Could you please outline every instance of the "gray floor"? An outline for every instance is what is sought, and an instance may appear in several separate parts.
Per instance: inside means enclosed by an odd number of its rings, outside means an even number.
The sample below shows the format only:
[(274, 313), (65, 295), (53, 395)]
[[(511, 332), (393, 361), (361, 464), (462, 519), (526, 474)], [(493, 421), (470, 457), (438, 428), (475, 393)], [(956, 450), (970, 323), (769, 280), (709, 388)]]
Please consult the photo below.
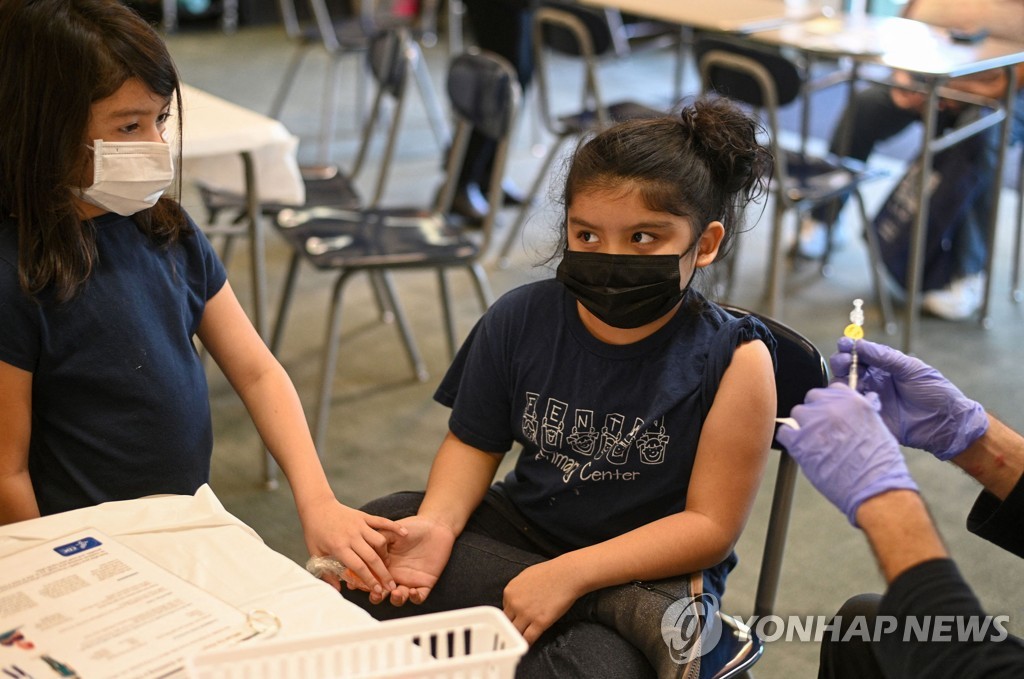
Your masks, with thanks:
[[(365, 280), (353, 280), (346, 298), (340, 368), (336, 373), (329, 440), (323, 461), (339, 499), (353, 506), (394, 490), (422, 488), (433, 455), (446, 429), (446, 410), (431, 401), (432, 388), (445, 370), (447, 360), (433, 275), (397, 275), (398, 288), (431, 373), (427, 383), (415, 381), (394, 328), (378, 322)], [(923, 319), (915, 347), (918, 355), (937, 366), (1016, 429), (1024, 428), (1017, 381), (1024, 375), (1018, 363), (1024, 306), (1009, 302), (1009, 250), (1016, 194), (1006, 189), (1001, 209), (992, 327)], [(780, 614), (830, 615), (848, 595), (882, 587), (863, 537), (801, 478), (787, 548), (786, 568), (777, 604)], [(255, 528), (271, 547), (303, 563), (306, 554), (288, 487), (269, 493), (262, 488), (257, 437), (239, 401), (215, 367), (210, 370), (216, 439), (212, 486), (227, 508)], [(1011, 615), (1010, 630), (1024, 634), (1024, 593), (1021, 562), (964, 531), (964, 518), (976, 492), (971, 480), (950, 466), (937, 464), (921, 452), (909, 451), (909, 462), (952, 553), (991, 613)], [(185, 82), (259, 111), (267, 110), (292, 48), (279, 28), (245, 28), (231, 37), (215, 31), (185, 31), (168, 39)], [(793, 272), (788, 279), (784, 320), (806, 335), (827, 355), (847, 321), (853, 297), (872, 298), (864, 249), (855, 237), (835, 257), (834, 272), (827, 279), (809, 266)], [(331, 277), (304, 270), (298, 299), (279, 354), (309, 410), (313, 406)], [(414, 96), (386, 201), (425, 201), (436, 187), (438, 147)], [(301, 140), (302, 159), (313, 160), (325, 57), (314, 51), (298, 79), (282, 120)], [(749, 616), (772, 481), (769, 473), (738, 549), (742, 562), (730, 580), (725, 609)], [(552, 240), (552, 213), (541, 210), (531, 221), (508, 269), (497, 268), (492, 257), (487, 266), (496, 293), (552, 272), (539, 264)], [(608, 65), (608, 96), (618, 93), (660, 101), (670, 90), (671, 63), (666, 55), (646, 55), (632, 62)], [(757, 309), (763, 284), (768, 211), (754, 207), (749, 221), (761, 221), (745, 236), (734, 303)], [(756, 674), (761, 677), (814, 677), (818, 647), (812, 642), (780, 641), (770, 644)], [(520, 124), (509, 173), (524, 187), (531, 180), (546, 139), (529, 115)], [(461, 333), (466, 333), (480, 312), (466, 277), (453, 275)], [(354, 146), (354, 113), (347, 100), (333, 154), (343, 165), (351, 159)], [(271, 236), (268, 253), (271, 291), (278, 290), (286, 255), (284, 244)], [(248, 300), (248, 271), (244, 256), (237, 256), (228, 269), (242, 299)], [(440, 92), (446, 52), (439, 46), (427, 54)], [(866, 330), (870, 338), (885, 340), (872, 305)], [(868, 201), (877, 206), (892, 184), (884, 180), (871, 189)], [(348, 64), (342, 91), (346, 100), (352, 97), (352, 64)], [(185, 202), (200, 219), (193, 192), (186, 191)], [(898, 171), (897, 161), (878, 159)]]

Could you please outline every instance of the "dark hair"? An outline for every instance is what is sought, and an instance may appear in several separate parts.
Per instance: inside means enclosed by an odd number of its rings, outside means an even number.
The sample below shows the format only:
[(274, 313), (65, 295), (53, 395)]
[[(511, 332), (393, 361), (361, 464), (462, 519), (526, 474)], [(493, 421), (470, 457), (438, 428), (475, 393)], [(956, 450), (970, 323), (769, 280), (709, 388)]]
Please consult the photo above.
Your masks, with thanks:
[[(49, 288), (57, 300), (71, 299), (90, 274), (96, 258), (94, 225), (78, 218), (71, 187), (87, 168), (86, 134), (92, 104), (115, 93), (128, 79), (137, 78), (161, 98), (176, 95), (179, 138), (181, 129), (180, 83), (171, 57), (159, 35), (139, 15), (116, 0), (3, 0), (0, 4), (0, 101), (6, 102), (0, 110), (0, 209), (4, 218), (11, 214), (19, 227), (19, 282), (26, 293), (34, 296)], [(177, 201), (163, 197), (155, 206), (133, 217), (141, 230), (159, 245), (171, 244), (190, 229)]]
[(689, 218), (697, 238), (711, 221), (719, 220), (725, 225), (725, 235), (719, 249), (719, 259), (729, 252), (735, 232), (739, 231), (744, 206), (765, 194), (772, 169), (772, 155), (758, 140), (761, 125), (726, 98), (712, 97), (697, 100), (674, 115), (651, 119), (640, 119), (619, 123), (580, 143), (571, 159), (562, 196), (564, 215), (558, 252), (566, 246), (565, 218), (575, 196), (585, 191), (621, 188), (627, 182), (636, 186), (648, 208)]

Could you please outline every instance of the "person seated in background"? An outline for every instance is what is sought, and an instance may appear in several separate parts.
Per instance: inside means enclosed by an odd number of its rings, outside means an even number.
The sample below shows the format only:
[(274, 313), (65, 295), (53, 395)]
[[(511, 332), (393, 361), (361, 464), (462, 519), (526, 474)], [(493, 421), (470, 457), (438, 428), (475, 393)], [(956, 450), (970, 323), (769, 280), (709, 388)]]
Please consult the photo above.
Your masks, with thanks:
[[(515, 70), (524, 95), (531, 81), (534, 70), (532, 47), (532, 20), (537, 0), (463, 0), (466, 7), (467, 18), (479, 47), (497, 54), (508, 60)], [(493, 140), (477, 132), (472, 132), (453, 203), (453, 211), (466, 219), (469, 224), (480, 224), (489, 209), (487, 197), (490, 188), (489, 183), (497, 146)], [(502, 186), (505, 205), (519, 205), (524, 200), (522, 193), (507, 179)]]
[[(998, 125), (961, 143), (970, 146), (969, 153), (977, 159), (978, 188), (972, 192), (972, 204), (952, 240), (954, 274), (947, 287), (924, 291), (922, 309), (942, 318), (961, 320), (974, 314), (981, 305), (985, 285), (984, 272), (987, 254), (986, 235), (991, 205), (991, 196), (994, 165), (999, 139), (999, 129)], [(880, 85), (873, 85), (854, 94), (832, 134), (830, 152), (862, 161), (867, 160), (878, 143), (896, 135), (921, 118), (928, 97), (921, 92)], [(985, 31), (992, 36), (1020, 42), (1024, 33), (1024, 0), (909, 0), (903, 16), (937, 26), (970, 32)], [(831, 234), (835, 246), (842, 238), (842, 231), (835, 222), (845, 201), (838, 200), (814, 209), (801, 225), (796, 253), (809, 258), (821, 258)], [(948, 87), (988, 98), (1002, 98), (1006, 94), (1008, 79), (1003, 68), (949, 80)], [(979, 107), (949, 100), (941, 100), (937, 123), (940, 130), (962, 125), (979, 116)], [(1013, 124), (1013, 140), (1024, 140), (1024, 64), (1017, 67), (1019, 87)], [(898, 84), (913, 85), (911, 74), (894, 71), (893, 80)]]
[[(947, 552), (900, 451), (900, 445), (924, 449), (941, 461), (951, 461), (978, 481), (983, 488), (966, 521), (969, 530), (1024, 559), (1024, 438), (987, 412), (932, 367), (892, 348), (862, 340), (856, 343), (859, 376), (856, 392), (844, 383), (850, 373), (852, 340), (844, 338), (829, 362), (838, 381), (823, 389), (813, 389), (791, 415), (800, 428), (783, 425), (776, 436), (794, 458), (813, 485), (867, 535), (888, 586), (885, 596), (863, 595), (849, 599), (837, 616), (844, 628), (840, 635), (827, 638), (821, 649), (819, 679), (923, 678), (1024, 677), (1024, 643), (993, 624), (983, 627), (980, 638), (956, 636), (962, 623), (984, 625), (987, 616)], [(952, 633), (929, 640), (907, 632), (907, 618), (923, 621), (926, 615), (937, 625), (938, 616), (950, 616)], [(862, 629), (873, 637), (851, 634), (854, 616), (865, 616), (869, 623)], [(876, 616), (890, 616), (895, 625), (885, 633), (877, 634)], [(1007, 574), (1007, 582), (1019, 582), (1024, 569), (1016, 575)]]

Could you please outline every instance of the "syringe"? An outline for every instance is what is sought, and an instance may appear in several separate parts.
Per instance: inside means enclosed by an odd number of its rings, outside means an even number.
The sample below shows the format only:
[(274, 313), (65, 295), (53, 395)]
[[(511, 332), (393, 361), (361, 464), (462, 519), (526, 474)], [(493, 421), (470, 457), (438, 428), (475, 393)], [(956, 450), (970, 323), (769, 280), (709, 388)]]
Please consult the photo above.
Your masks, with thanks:
[(851, 359), (850, 370), (848, 378), (848, 384), (851, 389), (856, 389), (858, 377), (858, 364), (857, 341), (863, 338), (864, 334), (863, 329), (864, 319), (863, 300), (858, 298), (853, 301), (854, 308), (849, 317), (851, 322), (844, 330), (844, 335), (853, 340), (853, 346), (851, 352)]

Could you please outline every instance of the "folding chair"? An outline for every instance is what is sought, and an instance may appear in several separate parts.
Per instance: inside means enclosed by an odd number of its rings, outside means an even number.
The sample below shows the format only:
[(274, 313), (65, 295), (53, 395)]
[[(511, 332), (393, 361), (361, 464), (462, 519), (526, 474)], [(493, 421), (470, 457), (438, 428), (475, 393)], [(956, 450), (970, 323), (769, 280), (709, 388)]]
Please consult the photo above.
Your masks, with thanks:
[[(322, 207), (357, 209), (365, 205), (357, 184), (370, 164), (371, 149), (383, 132), (385, 137), (368, 206), (376, 206), (384, 194), (398, 139), (409, 75), (419, 52), (407, 29), (399, 28), (378, 32), (370, 41), (366, 55), (368, 67), (377, 85), (371, 114), (365, 125), (357, 155), (349, 172), (345, 173), (335, 166), (305, 166), (300, 168), (306, 190), (305, 208)], [(206, 236), (223, 238), (219, 254), (223, 264), (228, 265), (236, 238), (248, 236), (249, 206), (245, 196), (200, 185), (199, 192), (207, 213)], [(409, 356), (420, 379), (426, 379), (426, 370), (404, 316), (400, 313), (391, 287), (380, 271), (372, 274), (373, 291), (383, 321), (397, 324)], [(264, 451), (264, 483), (270, 489), (277, 487), (277, 467), (269, 452)], [(260, 213), (271, 218), (291, 206), (267, 201), (259, 206)], [(269, 344), (272, 351), (276, 351), (280, 343), (282, 326), (276, 323)], [(222, 213), (233, 214), (234, 218), (218, 223)]]
[(609, 27), (615, 54), (619, 57), (626, 57), (639, 51), (666, 49), (670, 48), (675, 50), (675, 60), (673, 86), (673, 100), (677, 101), (682, 98), (682, 87), (687, 49), (686, 28), (675, 24), (646, 18), (616, 9), (606, 8), (604, 12)]
[[(510, 134), (521, 97), (517, 76), (506, 60), (487, 52), (461, 55), (452, 60), (448, 71), (447, 90), (457, 130), (446, 159), (444, 181), (432, 206), (374, 207), (358, 210), (323, 207), (284, 210), (277, 215), (276, 224), (293, 249), (274, 335), (275, 348), (280, 339), (301, 261), (305, 260), (321, 270), (337, 272), (331, 302), (314, 436), (317, 449), (323, 453), (337, 356), (343, 287), (353, 273), (363, 271), (378, 275), (388, 292), (399, 327), (405, 332), (404, 314), (393, 293), (389, 271), (396, 269), (432, 269), (437, 270), (449, 352), (453, 357), (457, 346), (446, 269), (460, 267), (470, 271), (483, 309), (491, 304), (492, 295), (485, 273), (478, 260), (487, 251), (501, 196), (501, 182), (507, 158)], [(470, 133), (475, 130), (498, 142), (488, 201), (491, 208), (475, 238), (462, 231), (460, 219), (452, 215), (451, 208)], [(424, 378), (416, 351), (409, 351), (419, 377)], [(406, 346), (413, 349), (412, 337), (407, 336)]]
[[(533, 21), (533, 45), (537, 99), (543, 125), (554, 138), (500, 251), (500, 262), (505, 265), (512, 247), (520, 235), (526, 219), (555, 158), (568, 140), (607, 127), (613, 123), (636, 118), (662, 116), (664, 112), (631, 100), (606, 103), (601, 94), (598, 79), (598, 58), (614, 53), (614, 44), (607, 19), (603, 11), (568, 3), (548, 2), (536, 11)], [(550, 69), (549, 51), (578, 58), (582, 71), (581, 102), (579, 109), (561, 113), (554, 103), (554, 82)], [(565, 90), (567, 80), (562, 74), (558, 80), (557, 90)]]
[[(701, 35), (696, 38), (695, 47), (704, 91), (712, 91), (747, 104), (762, 112), (767, 120), (770, 148), (775, 159), (774, 176), (769, 189), (775, 198), (766, 288), (767, 310), (771, 316), (780, 317), (782, 312), (783, 264), (782, 243), (785, 216), (792, 211), (799, 217), (814, 207), (851, 194), (858, 207), (868, 245), (868, 254), (874, 287), (887, 333), (895, 332), (892, 305), (883, 283), (883, 273), (877, 238), (871, 228), (859, 187), (863, 182), (882, 176), (881, 172), (870, 170), (860, 163), (832, 155), (818, 157), (805, 152), (784, 149), (780, 144), (779, 108), (794, 101), (802, 92), (806, 80), (798, 65), (778, 51), (723, 37)], [(828, 247), (820, 263), (825, 274), (831, 251)]]
[(616, 56), (627, 56), (638, 49), (650, 48), (655, 49), (678, 45), (681, 28), (677, 25), (655, 20), (648, 19), (610, 8), (604, 10), (606, 19), (610, 29)]
[[(301, 171), (306, 194), (304, 207), (327, 206), (351, 209), (365, 204), (358, 186), (363, 172), (367, 169), (371, 146), (376, 143), (382, 131), (385, 136), (385, 150), (380, 159), (369, 205), (377, 205), (385, 191), (401, 123), (408, 77), (418, 56), (418, 51), (407, 30), (402, 28), (378, 32), (370, 41), (366, 55), (367, 65), (377, 87), (370, 115), (364, 127), (355, 160), (347, 173), (335, 165), (301, 166)], [(227, 265), (235, 237), (247, 234), (243, 223), (247, 216), (248, 206), (245, 196), (200, 184), (198, 188), (207, 216), (205, 232), (208, 236), (223, 236), (220, 257)], [(264, 201), (260, 206), (261, 213), (271, 218), (290, 205)], [(223, 213), (235, 215), (226, 223), (217, 225)]]
[[(1022, 142), (1020, 152), (1020, 164), (1018, 170), (1016, 225), (1012, 258), (1012, 270), (1011, 297), (1014, 302), (1019, 303), (1024, 301), (1024, 292), (1021, 288), (1021, 263), (1022, 235), (1024, 235), (1024, 144)], [(987, 280), (992, 280), (990, 274)]]
[[(303, 60), (311, 48), (321, 44), (330, 57), (323, 93), (318, 162), (328, 165), (337, 109), (340, 61), (347, 56), (360, 57), (368, 48), (371, 37), (381, 30), (404, 27), (412, 31), (414, 37), (429, 45), (436, 42), (438, 0), (425, 0), (419, 13), (412, 17), (395, 16), (388, 11), (387, 3), (376, 0), (350, 0), (351, 11), (341, 15), (329, 7), (326, 0), (308, 0), (310, 18), (301, 18), (294, 0), (278, 0), (286, 35), (298, 43), (271, 105), (269, 116), (279, 118)], [(416, 81), (423, 98), (428, 119), (441, 147), (447, 143), (444, 113), (437, 101), (426, 65), (421, 56), (413, 62)], [(366, 83), (363, 69), (357, 67), (355, 102), (359, 125), (363, 123)]]
[[(752, 316), (759, 319), (769, 328), (777, 342), (776, 355), (777, 366), (776, 375), (777, 413), (779, 417), (787, 417), (794, 406), (803, 402), (806, 394), (812, 388), (828, 386), (829, 378), (827, 364), (815, 346), (798, 332), (770, 317), (737, 307), (725, 306), (726, 311), (737, 317)], [(753, 615), (758, 618), (772, 615), (782, 570), (782, 562), (798, 467), (778, 441), (773, 438), (772, 448), (779, 451), (778, 467), (754, 604)], [(733, 617), (722, 613), (723, 636), (711, 653), (703, 659), (717, 669), (713, 679), (723, 679), (744, 676), (764, 653), (763, 643), (752, 630)]]

